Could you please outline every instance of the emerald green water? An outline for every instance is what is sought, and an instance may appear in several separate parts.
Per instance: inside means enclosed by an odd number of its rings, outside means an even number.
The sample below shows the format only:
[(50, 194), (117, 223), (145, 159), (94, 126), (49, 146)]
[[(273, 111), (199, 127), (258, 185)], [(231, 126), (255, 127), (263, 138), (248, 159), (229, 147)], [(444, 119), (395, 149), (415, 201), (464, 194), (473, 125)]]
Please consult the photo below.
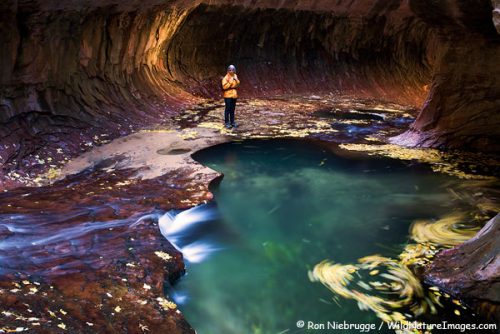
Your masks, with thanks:
[(297, 328), (296, 323), (300, 320), (322, 323), (329, 321), (381, 324), (371, 311), (360, 311), (355, 301), (339, 299), (338, 304), (332, 300), (333, 294), (320, 284), (310, 282), (307, 273), (320, 261), (328, 259), (345, 264), (355, 262), (361, 257), (374, 254), (397, 257), (408, 240), (408, 228), (414, 219), (437, 218), (458, 208), (446, 189), (457, 184), (457, 179), (432, 172), (425, 167), (388, 159), (372, 158), (344, 158), (311, 143), (292, 140), (257, 140), (224, 144), (196, 153), (194, 159), (224, 174), (222, 182), (212, 187), (217, 206), (206, 210), (216, 210), (220, 218), (199, 228), (194, 235), (217, 250), (200, 263), (188, 263), (186, 276), (182, 278), (170, 293), (176, 300), (190, 324), (201, 334), (248, 333), (323, 333), (318, 331)]

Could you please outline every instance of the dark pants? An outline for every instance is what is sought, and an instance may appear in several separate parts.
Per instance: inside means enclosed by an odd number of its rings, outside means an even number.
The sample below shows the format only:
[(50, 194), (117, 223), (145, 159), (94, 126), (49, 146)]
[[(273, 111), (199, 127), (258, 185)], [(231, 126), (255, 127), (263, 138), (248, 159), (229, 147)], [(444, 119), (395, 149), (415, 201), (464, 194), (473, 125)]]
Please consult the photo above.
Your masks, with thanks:
[(225, 106), (224, 118), (226, 124), (234, 124), (234, 117), (236, 102), (237, 98), (224, 98)]

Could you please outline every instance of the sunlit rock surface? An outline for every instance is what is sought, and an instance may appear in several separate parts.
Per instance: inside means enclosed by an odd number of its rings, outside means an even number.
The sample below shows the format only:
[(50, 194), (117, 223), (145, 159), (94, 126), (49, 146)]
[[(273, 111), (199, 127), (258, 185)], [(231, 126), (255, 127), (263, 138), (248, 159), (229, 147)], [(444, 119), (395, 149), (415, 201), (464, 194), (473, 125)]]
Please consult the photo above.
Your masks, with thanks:
[[(0, 189), (12, 188), (25, 181), (29, 185), (41, 171), (50, 181), (64, 163), (82, 153), (142, 128), (182, 131), (185, 140), (195, 139), (201, 133), (193, 127), (215, 130), (227, 140), (234, 138), (285, 136), (299, 137), (312, 136), (324, 140), (361, 143), (384, 141), (390, 135), (399, 135), (391, 140), (396, 144), (499, 152), (500, 38), (498, 32), (498, 1), (390, 1), (312, 0), (286, 1), (188, 0), (104, 1), (7, 0), (0, 5)], [(0, 300), (14, 312), (1, 315), (15, 326), (27, 328), (29, 323), (49, 332), (58, 329), (141, 332), (154, 329), (175, 333), (192, 331), (168, 300), (160, 299), (163, 277), (176, 278), (183, 272), (181, 254), (161, 238), (153, 219), (130, 230), (119, 222), (110, 242), (96, 242), (86, 232), (78, 236), (83, 245), (38, 246), (36, 253), (56, 255), (43, 265), (26, 259), (32, 246), (4, 249), (13, 266), (2, 275)], [(190, 192), (192, 178), (188, 171), (139, 181), (136, 169), (122, 176), (84, 174), (73, 185), (70, 179), (41, 190), (15, 190), (1, 196), (2, 215), (33, 215), (41, 210), (49, 211), (48, 221), (37, 221), (49, 231), (56, 231), (59, 217), (70, 227), (87, 222), (88, 216), (106, 226), (133, 217), (132, 213), (188, 207), (202, 201)], [(240, 108), (242, 119), (249, 120), (238, 135), (223, 131), (218, 123), (221, 106), (214, 103), (206, 110), (196, 110), (204, 98), (219, 98), (218, 81), (228, 63), (235, 63), (242, 79)], [(367, 109), (376, 120), (381, 99), (385, 101), (383, 116), (395, 125), (388, 128), (351, 115)], [(0, 243), (17, 238), (21, 232), (0, 224)], [(56, 216), (59, 211), (72, 212), (76, 201), (85, 203), (71, 219)], [(71, 249), (68, 267), (56, 257)], [(484, 299), (489, 292), (479, 286), (473, 298)], [(185, 190), (164, 188), (176, 179)], [(405, 116), (386, 116), (392, 107)], [(207, 178), (194, 182), (206, 191)], [(96, 237), (106, 241), (107, 232), (102, 228)], [(171, 259), (164, 269), (166, 256), (160, 257), (155, 252), (165, 252)], [(138, 255), (143, 259), (143, 266), (132, 266)], [(147, 321), (141, 323), (137, 313), (148, 315)], [(488, 165), (482, 169), (489, 175), (494, 174)], [(400, 131), (416, 118), (406, 133)], [(476, 170), (475, 164), (468, 161), (469, 170)], [(353, 118), (338, 122), (340, 115)], [(481, 261), (463, 256), (464, 261)], [(137, 256), (128, 249), (139, 249)], [(145, 195), (154, 192), (154, 200)]]
[(500, 34), (500, 1), (496, 0), (492, 0), (493, 10), (493, 14), (492, 12), (493, 18), (493, 22), (498, 33)]
[(307, 1), (285, 2), (220, 0), (216, 1), (36, 1), (9, 1), (1, 3), (0, 105), (1, 109), (0, 154), (5, 172), (21, 168), (26, 171), (46, 169), (36, 158), (63, 149), (58, 159), (68, 158), (89, 148), (81, 143), (97, 144), (104, 134), (106, 140), (129, 133), (132, 129), (167, 120), (183, 106), (199, 100), (195, 95), (219, 97), (218, 81), (228, 63), (237, 63), (242, 79), (242, 97), (321, 92), (379, 98), (424, 108), (408, 133), (398, 138), (397, 142), (413, 145), (458, 147), (498, 151), (499, 70), (496, 60), (499, 55), (499, 37), (493, 24), (492, 3), (486, 0), (436, 3), (432, 1)]

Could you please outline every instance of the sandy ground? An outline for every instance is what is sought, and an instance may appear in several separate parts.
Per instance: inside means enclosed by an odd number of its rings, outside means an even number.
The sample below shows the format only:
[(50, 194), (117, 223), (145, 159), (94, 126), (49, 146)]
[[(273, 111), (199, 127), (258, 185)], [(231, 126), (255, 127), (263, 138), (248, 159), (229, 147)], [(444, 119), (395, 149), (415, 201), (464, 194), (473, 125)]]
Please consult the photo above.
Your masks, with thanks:
[(195, 138), (193, 131), (187, 130), (176, 131), (172, 130), (143, 131), (115, 140), (110, 143), (94, 149), (71, 161), (62, 168), (61, 173), (57, 179), (61, 179), (71, 174), (76, 174), (101, 162), (108, 159), (115, 161), (108, 169), (120, 169), (129, 168), (138, 170), (136, 177), (143, 179), (152, 179), (175, 170), (187, 168), (193, 169), (193, 173), (213, 174), (217, 172), (199, 164), (191, 158), (191, 154), (201, 149), (228, 141), (230, 138), (212, 130), (204, 128), (197, 130)]

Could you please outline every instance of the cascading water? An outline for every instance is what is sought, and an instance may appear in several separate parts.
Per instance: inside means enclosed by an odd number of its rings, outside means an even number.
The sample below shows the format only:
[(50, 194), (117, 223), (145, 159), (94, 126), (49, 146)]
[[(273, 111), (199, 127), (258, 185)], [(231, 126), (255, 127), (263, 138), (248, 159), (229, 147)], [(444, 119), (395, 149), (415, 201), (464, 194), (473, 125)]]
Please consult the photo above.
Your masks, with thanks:
[[(0, 215), (0, 228), (6, 228), (12, 235), (0, 241), (0, 250), (2, 254), (0, 261), (0, 273), (4, 274), (27, 270), (28, 274), (47, 275), (58, 275), (78, 272), (81, 268), (81, 261), (77, 258), (85, 253), (89, 258), (85, 261), (86, 265), (97, 268), (102, 265), (101, 259), (105, 257), (112, 258), (115, 251), (112, 246), (101, 245), (99, 249), (92, 253), (92, 247), (88, 240), (94, 238), (96, 243), (98, 240), (95, 235), (108, 231), (113, 234), (125, 236), (146, 219), (156, 218), (157, 214), (139, 215), (134, 215), (128, 218), (105, 221), (89, 220), (89, 212), (105, 211), (105, 207), (92, 207), (59, 214), (47, 213), (42, 215), (36, 214)], [(77, 225), (71, 225), (71, 221), (81, 219), (85, 221)]]
[[(187, 267), (187, 274), (168, 293), (180, 306), (188, 320), (200, 334), (243, 332), (247, 333), (296, 332), (296, 321), (303, 320), (321, 324), (330, 321), (358, 323), (376, 323), (407, 318), (434, 322), (439, 320), (477, 322), (468, 309), (437, 291), (427, 289), (408, 268), (431, 257), (441, 247), (447, 247), (447, 243), (436, 244), (431, 240), (462, 239), (473, 234), (468, 217), (457, 210), (469, 204), (457, 202), (451, 195), (458, 184), (455, 178), (432, 173), (423, 165), (408, 165), (391, 159), (359, 158), (347, 159), (305, 142), (275, 140), (265, 141), (236, 142), (217, 146), (197, 153), (195, 158), (212, 168), (223, 172), (225, 177), (218, 187), (212, 187), (218, 207), (200, 206), (178, 214), (168, 213), (160, 217), (160, 228), (164, 236), (178, 243), (182, 239), (190, 239), (178, 247), (192, 264)], [(224, 233), (231, 230), (231, 237), (214, 242), (214, 233)], [(430, 229), (434, 219), (441, 218), (436, 223), (437, 230)], [(218, 219), (215, 226), (209, 227), (211, 219)], [(334, 295), (320, 285), (316, 281), (323, 283)], [(358, 257), (359, 264), (341, 264), (355, 262)], [(197, 255), (191, 260), (193, 249)]]
[(200, 236), (204, 239), (198, 240), (192, 240), (198, 235), (203, 234), (202, 230), (218, 219), (219, 215), (217, 209), (212, 205), (202, 205), (180, 212), (175, 210), (167, 212), (160, 217), (158, 221), (160, 230), (163, 236), (171, 242), (183, 255), (186, 260), (191, 263), (198, 263), (203, 261), (209, 257), (211, 253), (221, 249), (214, 241), (207, 240), (207, 236)]

